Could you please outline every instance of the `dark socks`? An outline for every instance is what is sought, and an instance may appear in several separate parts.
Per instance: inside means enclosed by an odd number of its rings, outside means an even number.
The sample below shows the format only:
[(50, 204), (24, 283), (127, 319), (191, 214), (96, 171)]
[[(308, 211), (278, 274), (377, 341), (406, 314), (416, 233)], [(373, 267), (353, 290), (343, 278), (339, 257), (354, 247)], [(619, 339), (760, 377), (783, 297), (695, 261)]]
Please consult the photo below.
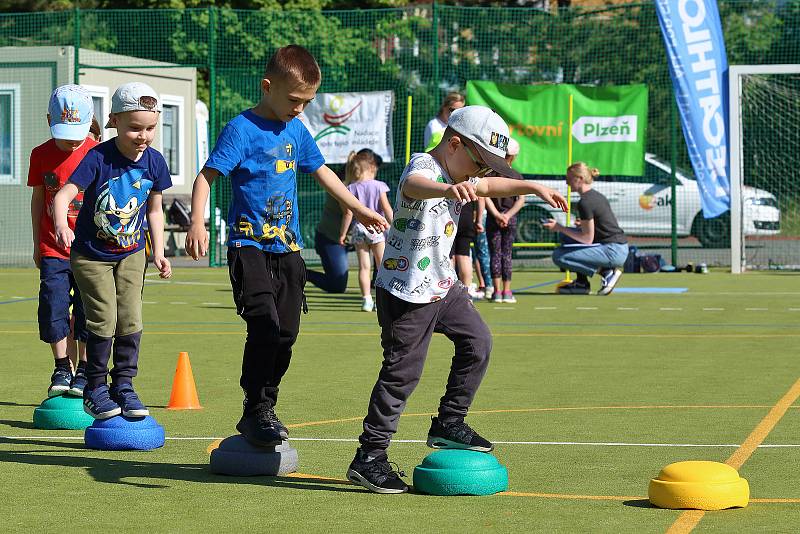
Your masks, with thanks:
[(585, 274), (581, 273), (577, 273), (576, 276), (576, 282), (581, 285), (587, 286), (591, 285), (588, 278)]
[(77, 364), (77, 370), (79, 371), (83, 371), (85, 374), (87, 367), (87, 362), (85, 361), (79, 360)]
[(55, 367), (59, 369), (64, 369), (69, 370), (71, 369), (70, 362), (68, 357), (65, 357), (61, 358), (56, 358), (55, 361)]

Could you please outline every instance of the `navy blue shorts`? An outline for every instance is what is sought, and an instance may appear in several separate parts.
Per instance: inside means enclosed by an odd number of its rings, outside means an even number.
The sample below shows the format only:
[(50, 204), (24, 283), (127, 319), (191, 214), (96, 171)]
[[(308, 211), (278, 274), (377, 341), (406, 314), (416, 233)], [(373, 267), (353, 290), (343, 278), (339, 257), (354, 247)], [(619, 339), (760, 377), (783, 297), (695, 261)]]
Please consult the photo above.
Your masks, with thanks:
[(38, 319), (40, 339), (45, 342), (52, 343), (62, 340), (70, 334), (70, 305), (74, 318), (74, 327), (73, 338), (84, 343), (88, 336), (84, 311), (81, 303), (79, 290), (72, 274), (69, 260), (42, 256), (40, 264), (40, 281)]

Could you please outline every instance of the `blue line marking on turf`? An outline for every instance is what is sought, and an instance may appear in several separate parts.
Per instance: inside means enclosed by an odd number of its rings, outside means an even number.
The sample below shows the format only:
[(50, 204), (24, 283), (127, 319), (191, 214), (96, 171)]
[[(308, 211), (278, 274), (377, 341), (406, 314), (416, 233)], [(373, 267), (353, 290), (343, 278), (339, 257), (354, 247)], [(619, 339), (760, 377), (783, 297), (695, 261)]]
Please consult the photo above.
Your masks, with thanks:
[(514, 293), (527, 290), (546, 286), (556, 284), (562, 281), (563, 280), (554, 280), (556, 281), (551, 281), (537, 284), (525, 287), (512, 290), (512, 293)]
[(676, 287), (626, 287), (622, 288), (615, 288), (614, 293), (643, 293), (664, 294), (683, 293), (688, 291), (688, 288)]
[(32, 298), (17, 299), (6, 301), (4, 301), (0, 302), (0, 306), (2, 304), (7, 304), (27, 301), (34, 300), (38, 299), (38, 297), (30, 297)]

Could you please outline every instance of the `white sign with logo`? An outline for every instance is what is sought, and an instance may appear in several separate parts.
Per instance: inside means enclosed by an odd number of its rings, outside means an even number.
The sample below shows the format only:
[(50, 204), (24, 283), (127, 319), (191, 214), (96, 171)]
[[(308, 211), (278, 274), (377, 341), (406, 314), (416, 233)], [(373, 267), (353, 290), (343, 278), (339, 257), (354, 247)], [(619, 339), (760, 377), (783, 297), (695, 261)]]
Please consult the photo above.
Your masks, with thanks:
[(299, 117), (310, 131), (327, 163), (346, 163), (349, 152), (369, 148), (382, 157), (384, 162), (393, 162), (392, 114), (394, 106), (394, 95), (392, 91), (377, 91), (358, 93), (319, 93)]
[(637, 121), (638, 117), (635, 115), (625, 115), (621, 116), (604, 117), (600, 116), (584, 116), (575, 121), (572, 128), (573, 135), (582, 143), (613, 142), (635, 142), (637, 139)]

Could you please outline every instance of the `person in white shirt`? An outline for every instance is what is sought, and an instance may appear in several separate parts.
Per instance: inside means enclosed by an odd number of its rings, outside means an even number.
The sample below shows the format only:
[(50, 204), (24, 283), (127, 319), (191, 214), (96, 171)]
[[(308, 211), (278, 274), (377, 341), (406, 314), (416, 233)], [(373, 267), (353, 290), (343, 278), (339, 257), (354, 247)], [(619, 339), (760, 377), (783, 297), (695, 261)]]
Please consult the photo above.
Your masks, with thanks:
[[(466, 287), (458, 280), (449, 258), (463, 204), (484, 197), (536, 194), (554, 207), (566, 210), (567, 204), (561, 193), (531, 181), (501, 177), (522, 178), (505, 160), (510, 133), (506, 123), (492, 110), (483, 106), (467, 106), (452, 113), (440, 144), (429, 153), (414, 154), (399, 180), (396, 197), (395, 218), (387, 236), (385, 252), (376, 280), (376, 300), (384, 358), (378, 379), (373, 389), (359, 442), (360, 446), (347, 472), (348, 479), (376, 493), (403, 493), (409, 489), (389, 463), (386, 452), (408, 398), (419, 381), (433, 332), (444, 333), (454, 344), (455, 351), (446, 390), (428, 433), (427, 445), (433, 448), (453, 448), (489, 452), (494, 446), (464, 423), (464, 419), (487, 368), (492, 344), (491, 333), (473, 304)], [(482, 180), (489, 173), (499, 177)]]
[(465, 98), (463, 94), (456, 92), (451, 92), (446, 95), (437, 115), (428, 122), (424, 131), (423, 140), (425, 152), (430, 152), (441, 140), (443, 134), (447, 126), (450, 115), (454, 110), (459, 109), (465, 106)]

